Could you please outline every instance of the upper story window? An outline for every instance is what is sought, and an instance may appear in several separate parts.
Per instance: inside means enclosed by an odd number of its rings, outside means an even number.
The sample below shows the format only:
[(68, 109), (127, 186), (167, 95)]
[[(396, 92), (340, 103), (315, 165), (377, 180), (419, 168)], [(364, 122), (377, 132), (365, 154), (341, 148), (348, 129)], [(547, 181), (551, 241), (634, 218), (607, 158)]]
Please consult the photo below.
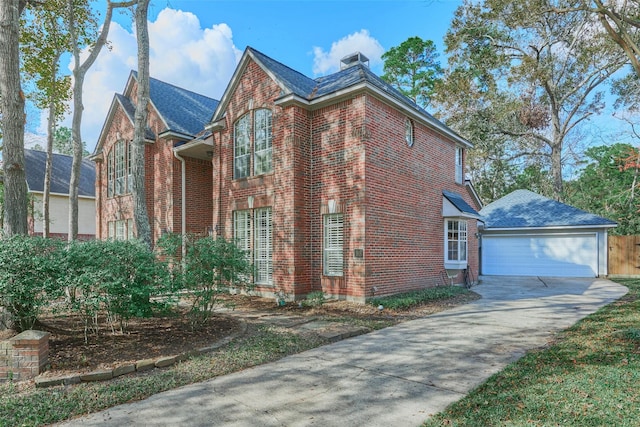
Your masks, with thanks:
[[(271, 110), (265, 109), (258, 109), (253, 112), (247, 113), (236, 121), (234, 125), (234, 179), (248, 177), (253, 169), (253, 175), (259, 175), (267, 173), (272, 170), (272, 114)], [(253, 157), (253, 165), (250, 164)]]
[(414, 143), (414, 129), (412, 121), (408, 118), (405, 121), (405, 140), (408, 146), (412, 147)]
[(234, 179), (243, 178), (249, 176), (250, 148), (250, 138), (249, 134), (250, 118), (249, 112), (236, 121), (234, 127)]
[(463, 156), (464, 152), (462, 147), (456, 145), (455, 154), (455, 179), (456, 183), (463, 184), (463, 178), (464, 173), (463, 166)]
[(131, 193), (133, 185), (132, 173), (133, 161), (132, 143), (121, 140), (116, 142), (108, 154), (107, 159), (107, 193), (108, 197)]

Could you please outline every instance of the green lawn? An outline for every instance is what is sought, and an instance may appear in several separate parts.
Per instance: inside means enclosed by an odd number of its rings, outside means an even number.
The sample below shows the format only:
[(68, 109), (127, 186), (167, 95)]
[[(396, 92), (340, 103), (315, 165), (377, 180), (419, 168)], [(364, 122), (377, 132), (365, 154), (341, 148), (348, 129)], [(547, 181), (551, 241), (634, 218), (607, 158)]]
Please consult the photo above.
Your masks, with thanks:
[(463, 399), (452, 405), (448, 409), (425, 422), (424, 427), (440, 426), (638, 426), (640, 422), (640, 279), (617, 281), (630, 289), (629, 294), (618, 301), (603, 308), (562, 333), (555, 344), (544, 350), (532, 352), (494, 376)]

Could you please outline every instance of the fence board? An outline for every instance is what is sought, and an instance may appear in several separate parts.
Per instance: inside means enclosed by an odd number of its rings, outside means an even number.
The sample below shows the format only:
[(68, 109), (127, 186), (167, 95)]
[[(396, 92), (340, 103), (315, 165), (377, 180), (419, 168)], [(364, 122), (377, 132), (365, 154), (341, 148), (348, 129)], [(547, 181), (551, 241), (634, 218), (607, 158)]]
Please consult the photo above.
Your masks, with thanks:
[(609, 275), (632, 276), (640, 276), (640, 235), (622, 236), (616, 236), (608, 235), (609, 250), (608, 255), (608, 269)]

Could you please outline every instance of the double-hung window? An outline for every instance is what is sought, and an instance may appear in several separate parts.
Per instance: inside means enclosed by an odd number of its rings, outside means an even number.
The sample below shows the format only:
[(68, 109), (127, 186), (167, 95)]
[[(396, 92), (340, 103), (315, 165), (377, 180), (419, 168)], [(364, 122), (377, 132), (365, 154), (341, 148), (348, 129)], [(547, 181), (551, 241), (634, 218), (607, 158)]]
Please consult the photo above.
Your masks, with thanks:
[(132, 144), (122, 140), (116, 142), (113, 147), (109, 152), (107, 156), (107, 196), (111, 197), (124, 194), (131, 193), (133, 188), (133, 153)]
[(254, 175), (259, 175), (272, 171), (272, 114), (270, 110), (264, 109), (255, 110), (254, 117)]
[(463, 166), (463, 149), (464, 148), (457, 146), (455, 150), (455, 179), (456, 183), (461, 184), (463, 183), (463, 173), (464, 175)]
[(326, 276), (343, 276), (343, 262), (344, 258), (343, 251), (344, 229), (344, 216), (341, 212), (334, 214), (328, 214), (323, 216), (323, 224), (324, 228), (323, 239), (323, 274)]
[(234, 179), (243, 178), (249, 176), (250, 148), (250, 114), (248, 113), (237, 120), (234, 126)]
[(466, 263), (467, 259), (467, 222), (463, 220), (453, 219), (446, 220), (446, 261), (451, 262)]
[(271, 171), (273, 167), (272, 162), (272, 112), (268, 109), (258, 109), (244, 115), (235, 122), (233, 138), (234, 142), (234, 179), (249, 177), (252, 171), (255, 176), (264, 174)]

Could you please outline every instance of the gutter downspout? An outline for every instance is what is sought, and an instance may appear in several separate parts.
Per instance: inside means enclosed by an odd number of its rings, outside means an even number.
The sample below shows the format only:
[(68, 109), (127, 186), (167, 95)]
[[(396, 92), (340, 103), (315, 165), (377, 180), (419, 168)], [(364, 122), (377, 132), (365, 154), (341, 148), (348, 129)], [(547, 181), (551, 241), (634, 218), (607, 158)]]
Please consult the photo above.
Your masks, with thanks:
[(181, 242), (182, 262), (184, 263), (186, 259), (186, 162), (184, 158), (180, 156), (174, 148), (173, 154), (181, 163)]

